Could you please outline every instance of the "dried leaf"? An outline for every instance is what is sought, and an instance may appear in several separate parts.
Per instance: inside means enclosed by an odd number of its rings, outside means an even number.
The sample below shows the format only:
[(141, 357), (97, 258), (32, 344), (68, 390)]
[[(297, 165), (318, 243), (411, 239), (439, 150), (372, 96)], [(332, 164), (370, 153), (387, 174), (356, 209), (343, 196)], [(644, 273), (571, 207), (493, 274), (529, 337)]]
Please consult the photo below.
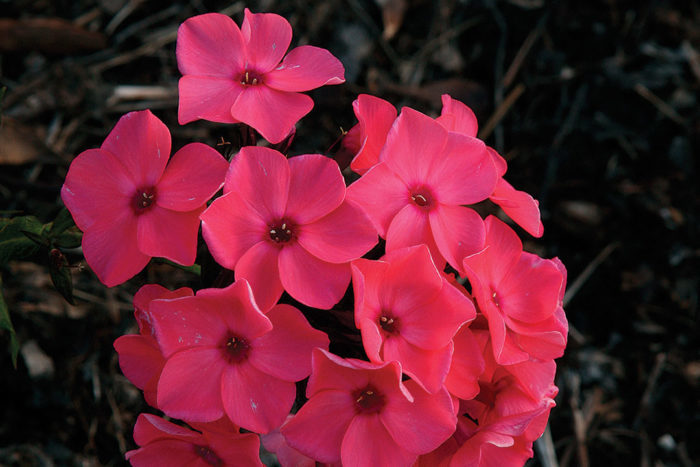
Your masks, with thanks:
[(89, 31), (68, 21), (58, 18), (36, 18), (16, 19), (2, 18), (0, 22), (0, 53), (13, 52), (36, 51), (49, 54), (71, 54), (99, 50), (107, 46), (106, 36), (99, 32)]
[(0, 126), (0, 155), (0, 165), (19, 165), (34, 162), (50, 151), (48, 149), (32, 129), (13, 119), (8, 117), (4, 117)]
[(376, 0), (376, 2), (381, 8), (384, 27), (383, 34), (384, 39), (388, 40), (394, 37), (403, 24), (404, 15), (407, 5), (405, 0)]

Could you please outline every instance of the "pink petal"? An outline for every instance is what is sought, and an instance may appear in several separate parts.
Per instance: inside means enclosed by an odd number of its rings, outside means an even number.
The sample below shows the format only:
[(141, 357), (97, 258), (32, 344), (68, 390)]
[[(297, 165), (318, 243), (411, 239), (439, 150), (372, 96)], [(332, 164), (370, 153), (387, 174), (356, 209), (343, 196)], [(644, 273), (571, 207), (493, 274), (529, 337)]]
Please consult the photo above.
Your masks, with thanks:
[(379, 163), (347, 188), (347, 198), (359, 204), (366, 212), (381, 237), (386, 238), (389, 226), (396, 215), (409, 203), (410, 195), (408, 188), (404, 182), (384, 163)]
[(280, 279), (286, 291), (294, 298), (304, 304), (316, 308), (329, 309), (342, 298), (350, 282), (350, 268), (348, 263), (338, 264), (329, 263), (317, 258), (305, 250), (299, 244), (295, 243), (284, 247), (279, 253), (279, 261)]
[[(380, 420), (378, 414), (356, 416), (352, 420), (343, 439), (341, 450), (342, 454), (342, 465), (358, 467), (363, 466), (384, 466), (397, 465), (410, 466), (416, 460), (417, 455), (406, 450), (394, 440)], [(423, 432), (424, 427), (421, 426), (421, 430), (414, 430)]]
[(230, 78), (211, 76), (185, 75), (178, 82), (179, 93), (178, 122), (182, 125), (200, 119), (222, 123), (235, 123), (239, 122), (231, 114), (232, 107), (243, 90), (243, 86), (237, 81)]
[[(380, 416), (383, 424), (396, 442), (403, 448), (417, 454), (427, 453), (435, 449), (454, 433), (456, 426), (456, 420), (453, 410), (451, 399), (447, 391), (443, 390), (431, 395), (425, 391), (412, 381), (407, 381), (406, 386), (414, 398), (413, 403), (401, 397), (392, 399)], [(420, 426), (420, 431), (414, 428)]]
[(280, 249), (266, 241), (261, 241), (249, 249), (240, 259), (236, 265), (235, 274), (236, 279), (245, 278), (249, 283), (253, 291), (256, 303), (260, 309), (264, 312), (268, 310), (274, 306), (282, 294), (283, 290), (283, 286), (280, 280), (280, 272), (278, 268), (278, 258), (280, 254)]
[(497, 181), (497, 175), (496, 168), (483, 142), (476, 138), (454, 133), (449, 133), (445, 145), (441, 154), (433, 160), (429, 172), (422, 181), (430, 186), (435, 196), (440, 203), (457, 205), (472, 204), (485, 200), (492, 193)]
[(285, 56), (280, 65), (264, 75), (264, 83), (272, 88), (282, 91), (295, 92), (301, 92), (311, 90), (325, 85), (340, 84), (344, 82), (344, 67), (340, 61), (325, 49), (307, 45), (298, 47), (292, 50)]
[(160, 417), (150, 414), (140, 413), (134, 427), (134, 440), (140, 447), (160, 439), (175, 438), (185, 441), (194, 442), (201, 439), (201, 435), (166, 420)]
[(534, 323), (549, 318), (556, 310), (559, 299), (559, 291), (562, 285), (563, 277), (556, 265), (551, 261), (540, 258), (535, 255), (524, 252), (515, 266), (511, 269), (498, 288), (499, 300), (500, 305), (508, 316), (517, 320), (529, 323)]
[(500, 177), (494, 191), (488, 199), (499, 205), (507, 215), (530, 234), (538, 238), (542, 236), (543, 232), (543, 225), (541, 221), (538, 201), (524, 191), (516, 190), (507, 182)]
[(133, 467), (169, 466), (180, 466), (189, 465), (201, 467), (201, 459), (197, 456), (192, 443), (174, 439), (162, 439), (149, 444), (139, 449), (126, 452), (126, 458)]
[(381, 308), (381, 304), (379, 300), (379, 291), (382, 290), (382, 285), (383, 278), (389, 268), (389, 264), (383, 261), (372, 261), (364, 259), (358, 259), (351, 263), (352, 282), (354, 291), (355, 319), (356, 326), (360, 329), (359, 323), (363, 318), (375, 319), (377, 313)]
[[(228, 432), (216, 433), (205, 432), (204, 435), (209, 442), (209, 446), (226, 465), (236, 465), (256, 467), (264, 467), (260, 459), (260, 438), (257, 434), (251, 433), (239, 434), (237, 428), (235, 433)], [(211, 467), (210, 463), (201, 467)]]
[(489, 153), (496, 167), (498, 176), (501, 177), (507, 172), (507, 164), (506, 160), (491, 147), (486, 146)]
[(235, 192), (224, 195), (214, 200), (206, 211), (201, 214), (202, 226), (202, 235), (214, 259), (225, 268), (234, 269), (242, 256), (255, 245), (265, 239), (269, 229), (265, 221), (261, 218), (260, 214)]
[(401, 363), (403, 371), (417, 382), (430, 393), (435, 393), (441, 389), (449, 369), (453, 352), (453, 345), (451, 341), (443, 348), (432, 350), (428, 350), (417, 347), (400, 337), (385, 339), (382, 360), (389, 361), (395, 360)]
[(356, 205), (351, 201), (344, 201), (339, 207), (326, 216), (311, 223), (299, 226), (297, 241), (311, 254), (325, 261), (335, 263), (344, 263), (359, 258), (370, 250), (377, 242), (377, 234), (366, 214)]
[(430, 225), (428, 213), (417, 206), (408, 204), (393, 218), (386, 235), (386, 251), (390, 252), (401, 248), (418, 245), (422, 243), (427, 245), (431, 254), (434, 263), (439, 270), (444, 268), (445, 260), (438, 248)]
[(437, 122), (431, 118), (411, 108), (404, 107), (390, 130), (383, 150), (380, 157), (411, 189), (424, 185), (429, 179), (434, 161), (440, 158), (447, 139), (447, 131)]
[(217, 13), (208, 13), (189, 18), (178, 28), (176, 53), (179, 71), (184, 75), (200, 75), (234, 79), (245, 69), (245, 49), (243, 37), (239, 28), (231, 18), (225, 15)]
[(205, 204), (223, 185), (225, 175), (228, 168), (228, 163), (217, 151), (210, 147), (200, 143), (190, 143), (175, 153), (171, 159), (162, 177), (157, 186), (157, 195), (156, 202), (159, 206), (176, 211), (191, 211)]
[(263, 74), (268, 72), (277, 66), (289, 47), (292, 36), (292, 30), (288, 20), (278, 15), (270, 13), (253, 14), (246, 8), (244, 14), (244, 18), (241, 29), (246, 46), (247, 63), (247, 69)]
[(125, 335), (116, 339), (113, 345), (119, 356), (119, 365), (125, 377), (140, 389), (144, 389), (150, 380), (155, 376), (159, 375), (165, 361), (156, 342), (153, 338), (148, 338), (138, 335)]
[[(443, 94), (441, 97), (443, 108), (442, 106), (441, 115), (437, 120), (441, 122), (448, 131), (455, 132), (473, 137), (477, 137), (478, 127), (478, 121), (473, 111), (463, 103), (453, 98), (447, 94)], [(451, 117), (451, 118), (441, 121), (443, 117)], [(448, 121), (449, 123), (445, 125)]]
[(293, 382), (306, 378), (311, 372), (311, 353), (314, 348), (320, 347), (328, 350), (329, 340), (326, 334), (312, 327), (301, 312), (297, 309), (290, 305), (280, 304), (272, 308), (267, 314), (273, 326), (271, 331), (251, 342), (252, 349), (248, 362), (259, 370), (282, 380)]
[[(363, 174), (379, 162), (379, 157), (386, 140), (389, 131), (397, 116), (396, 108), (390, 103), (377, 97), (361, 93), (353, 103), (354, 112), (358, 120), (362, 138), (360, 147), (350, 166), (355, 173)], [(353, 131), (354, 127), (348, 134)]]
[(224, 183), (224, 193), (235, 191), (239, 200), (246, 202), (259, 213), (262, 220), (267, 223), (279, 221), (285, 213), (288, 198), (290, 178), (290, 169), (286, 158), (279, 152), (269, 148), (252, 146), (245, 146), (232, 160)]
[(199, 229), (199, 216), (206, 206), (187, 212), (181, 212), (173, 211), (154, 205), (138, 217), (138, 243), (140, 250), (150, 256), (163, 257), (187, 266), (194, 264), (197, 247), (197, 236)]
[(162, 175), (170, 155), (171, 145), (171, 135), (166, 125), (148, 110), (131, 112), (121, 117), (113, 129), (102, 144), (101, 149), (111, 152), (123, 164), (135, 186), (139, 189), (155, 186)]
[(296, 387), (294, 383), (281, 380), (260, 371), (248, 363), (228, 366), (224, 370), (221, 382), (221, 392), (223, 396), (223, 403), (226, 413), (233, 422), (241, 427), (257, 433), (266, 433), (278, 427), (283, 423), (291, 408), (296, 394)]
[(96, 274), (101, 282), (109, 287), (121, 284), (135, 275), (143, 269), (151, 258), (139, 250), (137, 240), (137, 224), (135, 216), (128, 213), (121, 216), (115, 217), (110, 221), (101, 221), (92, 225), (83, 235), (82, 242), (83, 253), (88, 264)]
[(136, 192), (137, 188), (129, 173), (116, 156), (107, 151), (99, 149), (90, 149), (79, 154), (72, 162), (61, 190), (61, 197), (64, 203), (71, 213), (77, 225), (82, 231), (86, 231), (94, 223), (102, 219), (111, 219), (115, 216), (131, 210), (132, 199)]
[(356, 318), (357, 325), (361, 332), (363, 347), (370, 361), (376, 363), (382, 363), (391, 359), (382, 357), (381, 352), (384, 341), (384, 335), (377, 324), (376, 319), (361, 318), (359, 319)]
[(168, 359), (162, 371), (157, 390), (158, 407), (169, 416), (181, 419), (204, 422), (215, 421), (223, 415), (221, 376), (226, 364), (220, 348), (193, 348), (178, 352)]
[(454, 351), (449, 372), (445, 381), (445, 386), (451, 394), (461, 399), (469, 400), (474, 398), (480, 390), (478, 380), (479, 376), (484, 372), (485, 364), (483, 357), (481, 357), (481, 350), (470, 329), (464, 325), (454, 337)]
[(429, 217), (431, 230), (440, 253), (444, 256), (449, 264), (463, 274), (462, 261), (465, 257), (481, 250), (484, 246), (486, 233), (482, 219), (474, 210), (461, 206), (453, 206), (440, 204), (430, 212)]
[(259, 132), (266, 140), (273, 144), (279, 143), (288, 136), (293, 129), (295, 124), (313, 108), (313, 101), (308, 95), (279, 91), (263, 85), (247, 86), (240, 94), (231, 108), (231, 113), (234, 118), (249, 125)]
[(299, 411), (296, 415), (281, 428), (282, 433), (290, 446), (311, 457), (321, 462), (331, 463), (339, 461), (341, 457), (341, 445), (348, 426), (355, 415), (354, 402), (349, 392), (334, 390), (325, 390), (313, 396)]
[(480, 281), (484, 282), (485, 287), (498, 287), (502, 279), (517, 262), (522, 252), (522, 244), (516, 233), (503, 222), (493, 216), (489, 216), (484, 222), (486, 229), (486, 248), (478, 253), (464, 258), (463, 267), (472, 283), (478, 275)]
[(288, 160), (290, 172), (289, 193), (286, 212), (297, 224), (307, 224), (329, 214), (341, 204), (345, 196), (345, 183), (337, 163), (330, 158), (317, 154), (310, 154), (293, 157)]

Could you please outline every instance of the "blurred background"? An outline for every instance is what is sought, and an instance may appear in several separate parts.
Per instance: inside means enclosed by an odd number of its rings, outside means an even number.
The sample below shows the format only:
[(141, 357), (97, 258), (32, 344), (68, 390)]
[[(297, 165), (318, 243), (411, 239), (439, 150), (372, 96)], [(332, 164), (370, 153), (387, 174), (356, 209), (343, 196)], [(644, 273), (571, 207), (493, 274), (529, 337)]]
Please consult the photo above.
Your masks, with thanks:
[[(71, 160), (84, 149), (98, 147), (122, 114), (148, 107), (171, 128), (174, 150), (193, 140), (212, 145), (233, 138), (231, 127), (203, 122), (177, 125), (177, 69), (175, 47), (177, 26), (189, 16), (218, 10), (241, 22), (244, 8), (278, 13), (289, 20), (295, 33), (292, 46), (308, 44), (329, 48), (346, 66), (346, 84), (312, 91), (315, 109), (299, 123), (291, 154), (325, 152), (355, 121), (351, 104), (358, 93), (369, 93), (432, 115), (440, 114), (440, 94), (447, 93), (471, 106), (480, 120), (480, 136), (509, 160), (508, 182), (540, 199), (545, 235), (537, 240), (520, 231), (526, 249), (546, 257), (559, 256), (569, 270), (566, 310), (571, 327), (567, 354), (558, 361), (558, 406), (551, 412), (549, 455), (536, 454), (530, 465), (586, 466), (591, 465), (691, 466), (700, 464), (700, 355), (698, 313), (700, 247), (697, 173), (700, 136), (700, 4), (691, 1), (399, 0), (186, 1), (102, 0), (0, 0), (0, 88), (7, 88), (0, 108), (0, 210), (3, 216), (34, 214), (43, 224), (54, 219), (62, 206), (58, 193)], [(107, 289), (71, 256), (75, 306), (70, 305), (52, 288), (46, 250), (29, 261), (13, 261), (1, 266), (3, 292), (21, 347), (16, 370), (8, 352), (9, 333), (0, 333), (0, 465), (122, 465), (125, 450), (134, 449), (132, 430), (137, 414), (147, 409), (138, 390), (121, 375), (112, 343), (118, 335), (137, 332), (131, 302), (133, 294), (144, 283), (157, 281), (169, 287), (198, 286), (196, 276), (156, 263), (125, 285)]]

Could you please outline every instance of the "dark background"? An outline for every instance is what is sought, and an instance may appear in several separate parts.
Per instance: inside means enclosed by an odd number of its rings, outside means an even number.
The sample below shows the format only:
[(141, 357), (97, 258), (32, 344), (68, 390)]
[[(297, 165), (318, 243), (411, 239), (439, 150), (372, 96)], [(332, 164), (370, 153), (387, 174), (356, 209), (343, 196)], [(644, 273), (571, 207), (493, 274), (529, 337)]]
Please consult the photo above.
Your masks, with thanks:
[[(546, 257), (559, 256), (568, 268), (569, 282), (566, 310), (572, 329), (566, 355), (558, 361), (559, 397), (549, 420), (553, 450), (545, 464), (670, 466), (698, 465), (700, 355), (698, 343), (699, 235), (697, 175), (700, 126), (700, 4), (689, 1), (549, 1), (365, 0), (224, 2), (220, 1), (49, 0), (0, 2), (0, 87), (6, 86), (0, 131), (0, 209), (52, 221), (61, 206), (59, 190), (71, 159), (83, 150), (99, 146), (121, 114), (148, 107), (171, 128), (174, 150), (193, 140), (214, 146), (220, 138), (235, 139), (235, 129), (205, 122), (177, 125), (177, 68), (174, 50), (176, 27), (189, 16), (222, 9), (240, 24), (243, 7), (281, 14), (291, 22), (295, 34), (292, 45), (311, 44), (327, 48), (345, 63), (347, 83), (311, 91), (316, 107), (300, 124), (290, 153), (325, 152), (355, 121), (350, 102), (360, 93), (370, 93), (435, 116), (440, 112), (442, 92), (471, 104), (479, 119), (482, 137), (509, 160), (508, 181), (539, 199), (545, 228), (544, 237), (535, 240), (520, 230), (526, 249)], [(73, 270), (77, 306), (67, 305), (51, 286), (46, 264), (14, 261), (2, 270), (5, 296), (23, 349), (14, 370), (2, 335), (0, 358), (0, 465), (122, 465), (124, 451), (135, 448), (130, 435), (137, 413), (146, 410), (140, 394), (120, 373), (112, 343), (119, 335), (136, 331), (130, 300), (141, 284), (156, 281), (169, 287), (198, 286), (192, 275), (156, 263), (125, 285), (106, 290), (87, 268)], [(531, 464), (542, 464), (544, 458), (537, 455)]]

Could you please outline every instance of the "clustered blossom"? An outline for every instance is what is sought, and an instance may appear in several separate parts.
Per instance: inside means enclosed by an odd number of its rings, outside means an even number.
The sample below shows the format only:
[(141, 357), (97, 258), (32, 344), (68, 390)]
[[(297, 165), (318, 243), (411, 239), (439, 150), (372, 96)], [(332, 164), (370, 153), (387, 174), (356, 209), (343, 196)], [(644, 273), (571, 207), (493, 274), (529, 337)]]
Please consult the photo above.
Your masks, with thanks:
[[(338, 162), (322, 153), (290, 156), (270, 147), (244, 146), (227, 162), (217, 151), (199, 142), (186, 145), (170, 159), (170, 133), (150, 111), (133, 112), (121, 118), (100, 148), (82, 152), (71, 165), (61, 194), (83, 235), (83, 251), (88, 264), (106, 286), (121, 284), (142, 270), (152, 257), (163, 257), (182, 265), (192, 265), (197, 257), (199, 229), (220, 277), (196, 291), (185, 287), (172, 291), (157, 284), (144, 284), (133, 297), (138, 334), (121, 336), (114, 343), (124, 375), (143, 392), (148, 405), (183, 424), (179, 425), (152, 414), (139, 414), (133, 433), (138, 448), (125, 453), (131, 465), (260, 465), (259, 446), (275, 454), (283, 467), (316, 465), (479, 466), (523, 465), (533, 454), (532, 445), (544, 430), (557, 393), (554, 359), (564, 354), (568, 327), (562, 304), (567, 273), (559, 258), (545, 259), (525, 251), (516, 231), (492, 214), (484, 220), (472, 205), (491, 202), (535, 238), (543, 234), (537, 200), (506, 182), (507, 161), (477, 137), (477, 118), (467, 106), (445, 94), (440, 115), (434, 118), (406, 106), (400, 110), (376, 96), (360, 95), (352, 106), (359, 122), (344, 137), (339, 154), (357, 175), (348, 187)], [(291, 25), (277, 14), (253, 14), (246, 8), (241, 28), (228, 16), (208, 13), (186, 20), (178, 31), (177, 58), (180, 71), (179, 123), (202, 119), (251, 127), (275, 147), (294, 133), (294, 124), (312, 109), (312, 99), (300, 92), (344, 81), (342, 64), (326, 50), (304, 45), (287, 52), (292, 38)], [(321, 315), (334, 317), (334, 325), (317, 326)]]

